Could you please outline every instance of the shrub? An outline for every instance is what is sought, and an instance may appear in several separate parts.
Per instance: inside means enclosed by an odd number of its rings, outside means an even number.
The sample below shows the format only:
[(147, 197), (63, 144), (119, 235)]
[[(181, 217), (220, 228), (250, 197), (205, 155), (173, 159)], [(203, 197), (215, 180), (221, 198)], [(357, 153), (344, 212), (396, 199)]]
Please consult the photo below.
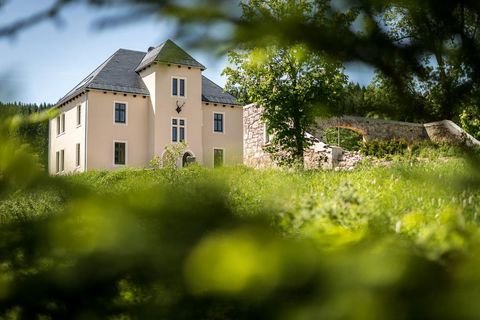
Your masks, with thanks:
[(340, 144), (339, 146), (345, 150), (352, 151), (359, 151), (363, 143), (363, 136), (354, 131), (349, 129), (343, 128), (339, 128), (339, 131), (337, 131), (337, 128), (331, 128), (324, 131), (324, 142), (331, 145), (338, 145), (338, 134), (340, 134)]
[(432, 159), (439, 157), (445, 157), (464, 156), (465, 152), (460, 146), (449, 143), (436, 143), (429, 141), (421, 141), (409, 142), (403, 139), (394, 139), (390, 140), (371, 140), (361, 145), (360, 151), (363, 155), (384, 158), (389, 157), (394, 155), (403, 156), (408, 158), (413, 157), (418, 157)]
[(361, 145), (360, 150), (361, 153), (367, 156), (373, 156), (381, 158), (391, 155), (403, 155), (407, 152), (409, 145), (407, 141), (403, 139), (394, 139), (390, 140), (371, 140)]

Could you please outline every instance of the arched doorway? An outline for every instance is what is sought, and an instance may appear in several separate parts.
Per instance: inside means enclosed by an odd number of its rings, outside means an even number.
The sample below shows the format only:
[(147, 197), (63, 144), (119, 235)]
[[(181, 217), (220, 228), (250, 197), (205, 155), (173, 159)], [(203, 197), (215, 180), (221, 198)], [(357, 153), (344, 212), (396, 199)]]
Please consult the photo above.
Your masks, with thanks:
[(365, 140), (363, 133), (359, 130), (354, 128), (335, 126), (336, 127), (331, 127), (325, 130), (323, 134), (323, 142), (334, 146), (338, 146), (345, 150), (350, 151), (358, 151)]
[(185, 167), (195, 162), (195, 157), (189, 152), (185, 152), (182, 158), (182, 167)]

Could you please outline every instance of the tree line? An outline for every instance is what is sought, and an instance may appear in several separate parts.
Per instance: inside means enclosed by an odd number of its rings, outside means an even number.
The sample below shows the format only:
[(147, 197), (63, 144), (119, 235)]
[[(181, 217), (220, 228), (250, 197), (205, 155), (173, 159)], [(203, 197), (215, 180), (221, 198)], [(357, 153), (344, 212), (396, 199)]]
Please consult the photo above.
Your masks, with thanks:
[[(43, 121), (39, 122), (24, 122), (15, 130), (11, 134), (18, 138), (24, 143), (29, 144), (33, 153), (37, 154), (41, 165), (45, 168), (47, 168), (48, 162), (48, 121)], [(34, 103), (12, 102), (0, 102), (0, 119), (10, 118), (16, 116), (21, 116), (26, 117), (50, 109), (53, 105), (45, 103), (38, 104)]]

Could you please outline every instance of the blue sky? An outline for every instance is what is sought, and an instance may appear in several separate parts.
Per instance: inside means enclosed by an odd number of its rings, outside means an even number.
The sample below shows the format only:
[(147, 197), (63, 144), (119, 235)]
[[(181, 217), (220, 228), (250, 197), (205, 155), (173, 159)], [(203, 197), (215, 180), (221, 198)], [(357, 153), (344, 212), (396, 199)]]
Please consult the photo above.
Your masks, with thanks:
[[(30, 29), (25, 30), (13, 38), (0, 38), (0, 101), (45, 102), (54, 103), (85, 77), (119, 48), (146, 51), (149, 46), (155, 46), (170, 38), (182, 46), (184, 45), (175, 39), (172, 22), (153, 18), (100, 30), (94, 28), (94, 22), (103, 17), (110, 16), (119, 11), (92, 9), (81, 4), (65, 8), (61, 15), (62, 24), (54, 21), (46, 21)], [(0, 27), (10, 21), (21, 18), (48, 6), (54, 0), (10, 0), (0, 11)], [(226, 80), (219, 75), (226, 65), (226, 59), (214, 53), (186, 48), (191, 55), (208, 67), (204, 74), (218, 84), (223, 86)], [(360, 66), (350, 66), (347, 72), (352, 80), (365, 84), (371, 79), (371, 70)]]

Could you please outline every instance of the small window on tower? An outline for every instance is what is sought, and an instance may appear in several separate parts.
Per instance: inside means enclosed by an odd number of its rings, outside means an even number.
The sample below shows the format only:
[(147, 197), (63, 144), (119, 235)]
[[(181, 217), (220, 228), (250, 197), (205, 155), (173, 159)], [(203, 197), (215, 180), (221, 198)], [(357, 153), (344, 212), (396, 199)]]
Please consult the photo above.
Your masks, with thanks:
[(172, 96), (186, 97), (186, 80), (185, 78), (181, 78), (173, 77), (172, 80)]

